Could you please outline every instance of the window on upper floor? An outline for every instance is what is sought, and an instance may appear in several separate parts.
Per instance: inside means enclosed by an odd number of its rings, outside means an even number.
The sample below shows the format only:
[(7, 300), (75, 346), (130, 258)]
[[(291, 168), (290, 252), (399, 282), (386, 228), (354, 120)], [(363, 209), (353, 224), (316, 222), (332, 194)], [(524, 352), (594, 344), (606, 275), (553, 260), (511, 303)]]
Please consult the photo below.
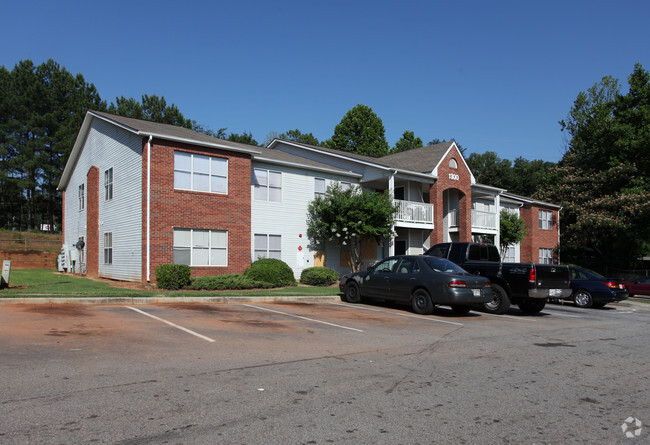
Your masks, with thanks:
[(113, 168), (111, 167), (105, 171), (104, 179), (105, 195), (105, 200), (112, 200), (113, 198)]
[(539, 263), (544, 264), (552, 264), (553, 262), (553, 249), (549, 248), (539, 248)]
[(174, 151), (174, 189), (197, 191), (222, 194), (228, 194), (228, 159), (202, 155), (178, 151)]
[(254, 200), (274, 202), (281, 202), (282, 194), (282, 176), (281, 172), (274, 171), (263, 169), (255, 168), (253, 172)]
[(112, 238), (112, 232), (107, 232), (109, 233), (104, 233), (104, 264), (108, 265), (112, 264), (113, 253)]
[(314, 178), (314, 189), (315, 197), (324, 196), (325, 196), (326, 192), (326, 180), (322, 178)]
[(78, 190), (78, 197), (79, 211), (84, 210), (85, 206), (85, 184), (80, 184)]
[(269, 258), (281, 260), (281, 235), (265, 234), (254, 234), (254, 254), (253, 261), (254, 261), (260, 258)]
[(342, 181), (341, 180), (340, 185), (341, 190), (349, 190), (351, 188), (351, 184), (350, 182), (346, 182)]
[(539, 210), (539, 228), (549, 230), (553, 228), (552, 216), (552, 212), (551, 211), (543, 210)]
[(190, 266), (221, 266), (223, 267), (228, 265), (228, 232), (225, 230), (212, 230), (196, 229), (174, 228), (173, 247), (173, 264), (184, 264)]
[(449, 167), (455, 169), (457, 169), (458, 168), (458, 164), (456, 160), (453, 158), (452, 157), (449, 161)]
[(504, 257), (502, 259), (503, 262), (516, 262), (515, 255), (516, 251), (514, 246), (508, 246), (506, 249)]

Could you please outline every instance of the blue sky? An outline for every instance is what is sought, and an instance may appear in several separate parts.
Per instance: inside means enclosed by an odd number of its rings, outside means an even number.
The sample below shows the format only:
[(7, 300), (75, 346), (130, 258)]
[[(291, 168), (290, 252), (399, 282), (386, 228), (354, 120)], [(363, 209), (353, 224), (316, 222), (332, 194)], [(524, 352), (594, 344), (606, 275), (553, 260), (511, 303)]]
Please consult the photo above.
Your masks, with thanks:
[(188, 1), (36, 2), (5, 2), (0, 30), (0, 64), (11, 70), (18, 61), (28, 58), (38, 65), (50, 57), (74, 74), (79, 73), (96, 86), (102, 98), (110, 103), (118, 96), (141, 98), (142, 94), (156, 94), (177, 105), (184, 115), (213, 130), (226, 126), (229, 132), (251, 132), (260, 143), (272, 130), (279, 133), (295, 128), (312, 133), (320, 140), (328, 139), (346, 112), (359, 103), (370, 106), (385, 124), (387, 141), (392, 147), (406, 129), (414, 132), (425, 141), (454, 138), (470, 152), (495, 151), (501, 157), (513, 160), (519, 156), (557, 162), (565, 151), (566, 139), (557, 124), (568, 112), (577, 95), (608, 74), (620, 79), (624, 87), (636, 61), (650, 71), (650, 4), (647, 0), (510, 2), (461, 1), (250, 1), (208, 2)]

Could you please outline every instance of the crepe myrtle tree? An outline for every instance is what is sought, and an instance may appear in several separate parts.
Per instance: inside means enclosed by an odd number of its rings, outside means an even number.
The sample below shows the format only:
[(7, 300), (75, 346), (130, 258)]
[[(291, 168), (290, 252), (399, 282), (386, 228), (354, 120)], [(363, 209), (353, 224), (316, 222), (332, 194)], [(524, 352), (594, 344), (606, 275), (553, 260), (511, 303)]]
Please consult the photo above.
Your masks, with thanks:
[(342, 252), (346, 252), (350, 254), (352, 272), (359, 272), (361, 264), (361, 240), (373, 240), (378, 243), (394, 237), (393, 226), (394, 222), (393, 217), (397, 209), (388, 191), (381, 193), (363, 191), (357, 186), (352, 186), (347, 189), (342, 189), (338, 183), (329, 186), (325, 195), (316, 197), (310, 204), (308, 208), (308, 226), (307, 233), (312, 245), (322, 248), (327, 244), (333, 244), (339, 246)]
[(500, 252), (502, 259), (504, 256), (509, 246), (521, 243), (528, 233), (528, 228), (521, 217), (504, 209), (500, 214)]

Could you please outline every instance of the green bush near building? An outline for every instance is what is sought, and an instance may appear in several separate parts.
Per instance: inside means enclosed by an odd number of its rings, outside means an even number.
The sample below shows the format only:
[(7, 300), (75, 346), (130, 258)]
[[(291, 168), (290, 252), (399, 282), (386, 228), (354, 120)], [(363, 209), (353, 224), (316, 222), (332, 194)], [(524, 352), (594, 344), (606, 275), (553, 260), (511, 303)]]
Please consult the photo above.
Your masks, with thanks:
[(252, 280), (269, 283), (276, 287), (296, 286), (297, 283), (294, 277), (292, 269), (285, 263), (281, 260), (265, 258), (261, 258), (251, 264), (251, 266), (244, 272), (244, 276)]
[(300, 279), (301, 284), (304, 284), (316, 286), (330, 286), (339, 280), (339, 274), (335, 271), (326, 267), (310, 267), (312, 268), (307, 268), (302, 271)]

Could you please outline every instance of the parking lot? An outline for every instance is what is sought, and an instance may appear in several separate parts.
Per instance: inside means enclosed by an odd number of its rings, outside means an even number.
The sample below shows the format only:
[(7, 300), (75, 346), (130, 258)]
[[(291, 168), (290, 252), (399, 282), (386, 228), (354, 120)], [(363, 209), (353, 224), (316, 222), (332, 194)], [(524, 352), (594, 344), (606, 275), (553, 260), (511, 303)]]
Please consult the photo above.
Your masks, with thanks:
[[(534, 317), (514, 309), (502, 316), (473, 312), (461, 317), (442, 307), (430, 316), (415, 315), (409, 308), (384, 304), (308, 303), (249, 303), (235, 304), (182, 303), (149, 305), (20, 304), (0, 306), (0, 367), (2, 391), (0, 398), (0, 443), (482, 443), (650, 443), (650, 370), (648, 366), (650, 312), (643, 306), (624, 303), (588, 311), (568, 305), (551, 305)], [(647, 423), (633, 439), (627, 439), (622, 424), (631, 416)]]

